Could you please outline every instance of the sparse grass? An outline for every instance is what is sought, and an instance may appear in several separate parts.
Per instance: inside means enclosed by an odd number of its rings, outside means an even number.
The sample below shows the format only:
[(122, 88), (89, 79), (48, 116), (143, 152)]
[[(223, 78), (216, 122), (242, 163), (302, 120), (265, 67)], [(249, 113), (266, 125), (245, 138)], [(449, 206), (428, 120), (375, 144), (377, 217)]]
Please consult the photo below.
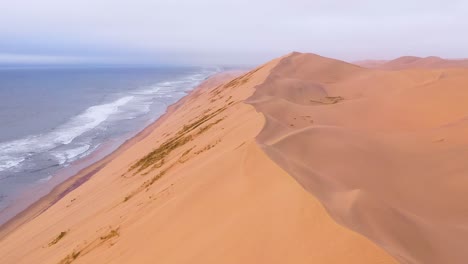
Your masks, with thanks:
[[(225, 110), (228, 106), (224, 106), (211, 113), (204, 115), (198, 119), (190, 123), (183, 126), (174, 136), (163, 143), (157, 148), (146, 155), (130, 167), (128, 171), (134, 171), (135, 169), (134, 175), (139, 173), (151, 167), (151, 170), (157, 168), (161, 167), (164, 163), (164, 159), (173, 151), (178, 148), (184, 145), (193, 139), (194, 135), (188, 134), (218, 114)], [(202, 132), (205, 131), (211, 127), (211, 123), (209, 128), (204, 127)], [(201, 133), (201, 132), (198, 132), (197, 135)], [(216, 121), (220, 123), (220, 120)]]
[(224, 88), (229, 88), (236, 87), (240, 85), (242, 85), (248, 82), (254, 73), (255, 73), (264, 67), (262, 66), (241, 76), (234, 79), (224, 85)]
[(155, 161), (154, 165), (151, 167), (152, 168), (144, 173), (141, 174), (144, 175), (148, 175), (151, 171), (155, 169), (160, 168), (165, 164), (165, 160), (164, 158), (160, 160), (159, 159), (156, 163)]
[(340, 96), (328, 96), (325, 98), (331, 101), (331, 104), (334, 104), (339, 102), (343, 100), (344, 100), (344, 98)]
[(57, 237), (48, 244), (50, 246), (57, 244), (67, 233), (67, 231), (62, 231)]
[(221, 141), (219, 138), (215, 143), (206, 145), (205, 147), (193, 153), (196, 155), (200, 154), (211, 149), (212, 148), (214, 148), (217, 144), (221, 142)]
[(238, 85), (240, 81), (240, 80), (243, 76), (239, 77), (238, 77), (225, 84), (223, 87), (226, 88), (234, 87)]
[(208, 108), (203, 111), (203, 115), (207, 114), (213, 109), (210, 108)]
[[(105, 244), (107, 241), (120, 236), (120, 230), (119, 232), (120, 227), (115, 228), (117, 229), (112, 229), (112, 227), (109, 227), (110, 230), (104, 235), (97, 237), (93, 240), (89, 242), (85, 241), (78, 247), (80, 248), (75, 248), (72, 252), (63, 258), (59, 263), (60, 264), (69, 264), (73, 262), (79, 257), (85, 256), (87, 254), (96, 248), (100, 246)], [(113, 242), (111, 242), (111, 245), (113, 245)]]
[(82, 253), (79, 251), (77, 252), (73, 251), (72, 253), (68, 255), (58, 263), (61, 264), (69, 264), (71, 263), (78, 258), (78, 256)]
[(80, 255), (80, 252), (73, 252), (72, 254), (72, 258), (75, 259)]
[(213, 97), (218, 95), (222, 92), (221, 87), (222, 89), (222, 85), (220, 85), (218, 86), (209, 93), (214, 95), (213, 96)]
[(181, 164), (182, 163), (186, 162), (189, 158), (190, 157), (187, 157), (190, 153), (196, 146), (193, 146), (193, 147), (187, 150), (183, 153), (182, 154), (178, 160)]
[(115, 228), (117, 229), (113, 229), (109, 231), (110, 232), (105, 235), (100, 237), (101, 241), (106, 241), (112, 238), (120, 236), (119, 228)]
[(181, 156), (182, 157), (183, 157), (189, 154), (194, 147), (193, 147), (189, 149), (184, 152)]
[(220, 108), (213, 112), (209, 114), (206, 114), (197, 120), (187, 125), (184, 125), (183, 129), (178, 132), (178, 134), (185, 134), (189, 132), (190, 132), (204, 123), (214, 117), (218, 114), (224, 111), (227, 107), (225, 106), (221, 108)]
[(140, 187), (129, 194), (124, 198), (123, 202), (127, 202), (137, 194), (142, 191), (149, 188), (152, 185), (158, 180), (165, 175), (165, 174), (167, 170), (163, 170), (154, 176), (150, 179), (144, 182)]
[(221, 118), (212, 123), (209, 124), (203, 127), (201, 127), (198, 133), (198, 134), (202, 134), (204, 132), (208, 130), (212, 127), (217, 124), (223, 120), (224, 120), (224, 116), (223, 118)]
[(142, 186), (145, 189), (149, 187), (162, 177), (167, 172), (165, 171), (161, 171), (161, 172), (152, 177), (150, 180), (144, 182)]
[[(206, 113), (199, 118), (185, 125), (172, 137), (167, 140), (158, 147), (139, 160), (128, 169), (128, 172), (134, 171), (133, 176), (144, 171), (145, 171), (142, 175), (150, 174), (154, 169), (162, 167), (165, 163), (166, 158), (176, 149), (184, 145), (199, 135), (203, 133), (222, 121), (225, 117), (219, 119), (207, 125), (202, 125), (227, 109), (228, 105), (226, 105), (210, 113)], [(161, 171), (150, 179), (146, 181), (139, 187), (123, 198), (123, 202), (129, 201), (133, 196), (146, 189), (146, 190), (158, 180), (171, 168), (177, 163), (177, 160), (176, 162), (170, 163)], [(194, 145), (191, 149), (185, 150), (179, 158), (178, 162), (185, 162), (187, 157), (195, 147)]]
[(144, 190), (148, 191), (150, 186), (152, 185), (158, 180), (164, 176), (167, 172), (167, 171), (171, 169), (175, 164), (172, 164), (164, 170), (158, 173), (151, 178), (152, 179), (147, 180), (143, 183), (140, 186), (125, 197), (123, 202), (126, 202), (132, 198), (136, 195)]
[(139, 173), (144, 170), (150, 167), (157, 168), (162, 166), (162, 160), (169, 155), (172, 151), (181, 146), (192, 140), (192, 135), (186, 136), (177, 136), (168, 140), (159, 147), (146, 155), (136, 163), (130, 167), (129, 171), (136, 170), (135, 174)]
[(340, 96), (336, 96), (332, 97), (333, 96), (329, 96), (325, 97), (325, 100), (310, 100), (311, 103), (328, 104), (335, 104), (343, 100), (344, 100), (344, 98)]

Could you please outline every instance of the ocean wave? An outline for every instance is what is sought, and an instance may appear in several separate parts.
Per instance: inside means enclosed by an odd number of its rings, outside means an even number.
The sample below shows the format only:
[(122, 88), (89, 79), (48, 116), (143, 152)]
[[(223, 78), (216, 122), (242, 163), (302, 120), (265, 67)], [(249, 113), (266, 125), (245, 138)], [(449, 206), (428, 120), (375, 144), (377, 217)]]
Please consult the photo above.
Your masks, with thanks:
[(73, 161), (80, 157), (90, 149), (90, 145), (83, 145), (85, 146), (80, 146), (76, 148), (61, 150), (63, 151), (52, 151), (51, 154), (56, 158), (60, 165)]
[[(130, 90), (125, 94), (121, 94), (119, 98), (111, 102), (89, 107), (85, 111), (69, 120), (69, 121), (47, 133), (37, 135), (33, 135), (16, 140), (0, 143), (0, 172), (6, 170), (18, 167), (32, 156), (38, 154), (49, 152), (60, 165), (65, 165), (70, 162), (87, 155), (96, 149), (97, 146), (91, 146), (82, 142), (74, 142), (75, 139), (88, 132), (98, 128), (104, 130), (108, 126), (99, 126), (105, 122), (114, 122), (119, 120), (132, 119), (148, 114), (151, 110), (154, 103), (166, 106), (182, 96), (188, 91), (192, 89), (199, 84), (209, 76), (221, 70), (217, 68), (215, 69), (204, 69), (197, 73), (185, 76), (172, 81), (164, 81), (146, 87)], [(73, 142), (72, 146), (66, 146)]]
[(22, 163), (25, 159), (20, 157), (18, 158), (4, 155), (6, 156), (0, 156), (0, 172), (17, 166)]
[(77, 116), (54, 133), (55, 138), (54, 139), (55, 143), (64, 144), (68, 144), (72, 142), (75, 138), (92, 129), (96, 127), (109, 118), (109, 116), (118, 112), (119, 108), (120, 107), (130, 102), (134, 97), (132, 96), (126, 96), (113, 102), (105, 104), (90, 107), (83, 113)]
[(153, 85), (134, 90), (131, 94), (135, 97), (131, 104), (126, 105), (124, 110), (125, 114), (121, 116), (124, 119), (131, 119), (150, 112), (151, 106), (156, 101), (159, 103), (167, 106), (167, 103), (172, 103), (174, 99), (184, 95), (188, 91), (192, 89), (200, 83), (210, 75), (214, 73), (213, 71), (205, 71), (202, 73), (192, 74), (176, 80), (159, 82)]
[(39, 183), (43, 183), (47, 182), (54, 177), (52, 176), (54, 175), (49, 175), (45, 177), (38, 180), (37, 182)]
[[(118, 113), (120, 108), (131, 101), (135, 97), (131, 96), (126, 96), (112, 102), (90, 107), (81, 114), (73, 118), (69, 121), (48, 133), (30, 136), (20, 139), (3, 143), (0, 143), (0, 171), (13, 168), (19, 165), (30, 156), (34, 154), (49, 151), (59, 146), (70, 144), (74, 139), (87, 132), (95, 128), (108, 119), (112, 115)], [(67, 156), (74, 155), (72, 152), (68, 153), (65, 152), (63, 158), (71, 159)]]

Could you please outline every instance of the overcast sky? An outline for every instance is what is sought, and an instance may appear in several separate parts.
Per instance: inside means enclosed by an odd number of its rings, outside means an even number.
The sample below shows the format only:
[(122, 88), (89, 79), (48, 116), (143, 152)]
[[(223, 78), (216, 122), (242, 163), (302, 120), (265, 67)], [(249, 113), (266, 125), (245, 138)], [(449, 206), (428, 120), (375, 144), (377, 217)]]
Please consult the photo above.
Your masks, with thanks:
[(238, 0), (232, 1), (212, 0), (56, 0), (0, 0), (0, 63), (31, 62), (63, 63), (68, 62), (83, 63), (134, 63), (209, 64), (256, 64), (292, 51), (312, 52), (345, 60), (357, 60), (369, 58), (388, 59), (404, 55), (428, 56), (432, 55), (453, 58), (468, 57), (468, 1), (464, 0), (397, 0), (389, 1), (367, 0)]

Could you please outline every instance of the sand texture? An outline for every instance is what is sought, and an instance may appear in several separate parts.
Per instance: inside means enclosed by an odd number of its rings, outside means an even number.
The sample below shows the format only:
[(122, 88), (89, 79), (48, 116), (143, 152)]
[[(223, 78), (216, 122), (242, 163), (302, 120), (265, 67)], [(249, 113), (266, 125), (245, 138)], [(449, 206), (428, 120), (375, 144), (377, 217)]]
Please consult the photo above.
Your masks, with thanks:
[(265, 117), (243, 101), (253, 94), (256, 86), (264, 83), (280, 58), (231, 81), (231, 75), (219, 75), (209, 80), (176, 105), (158, 124), (149, 128), (109, 160), (88, 180), (53, 204), (45, 211), (12, 230), (0, 240), (0, 263), (234, 263), (368, 263), (379, 264), (396, 263), (392, 257), (365, 237), (336, 223), (316, 198), (302, 188), (300, 184), (270, 159), (257, 144), (255, 138), (265, 125)]
[(62, 185), (0, 230), (0, 263), (165, 263), (245, 263), (388, 264), (392, 263), (431, 264), (464, 264), (468, 258), (468, 205), (466, 201), (468, 186), (468, 69), (438, 67), (393, 69), (371, 69), (311, 54), (294, 53), (274, 60), (247, 73), (226, 73), (214, 76), (170, 108), (167, 114), (104, 160), (88, 168)]
[(468, 221), (468, 205), (467, 201), (468, 179), (468, 69), (411, 69), (400, 71), (369, 70), (351, 64), (314, 55), (294, 53), (278, 63), (266, 80), (248, 101), (266, 116), (266, 126), (256, 138), (268, 155), (299, 182), (323, 204), (337, 222), (368, 237), (402, 263), (433, 264), (451, 263), (460, 264), (467, 263)]

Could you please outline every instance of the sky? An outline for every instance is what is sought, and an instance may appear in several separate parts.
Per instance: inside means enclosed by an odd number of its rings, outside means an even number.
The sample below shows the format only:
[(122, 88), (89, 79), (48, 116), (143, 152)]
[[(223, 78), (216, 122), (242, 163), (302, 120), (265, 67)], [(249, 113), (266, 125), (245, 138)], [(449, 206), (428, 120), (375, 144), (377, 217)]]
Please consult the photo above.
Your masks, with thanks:
[(424, 56), (438, 56), (448, 58), (468, 58), (468, 0), (396, 0), (390, 1), (368, 0), (237, 0), (233, 1), (213, 0), (93, 0), (0, 0), (0, 64), (61, 64), (65, 63), (92, 64), (171, 64), (198, 65), (252, 65), (264, 62), (292, 51), (309, 52), (349, 61), (367, 59), (390, 59), (405, 55)]

